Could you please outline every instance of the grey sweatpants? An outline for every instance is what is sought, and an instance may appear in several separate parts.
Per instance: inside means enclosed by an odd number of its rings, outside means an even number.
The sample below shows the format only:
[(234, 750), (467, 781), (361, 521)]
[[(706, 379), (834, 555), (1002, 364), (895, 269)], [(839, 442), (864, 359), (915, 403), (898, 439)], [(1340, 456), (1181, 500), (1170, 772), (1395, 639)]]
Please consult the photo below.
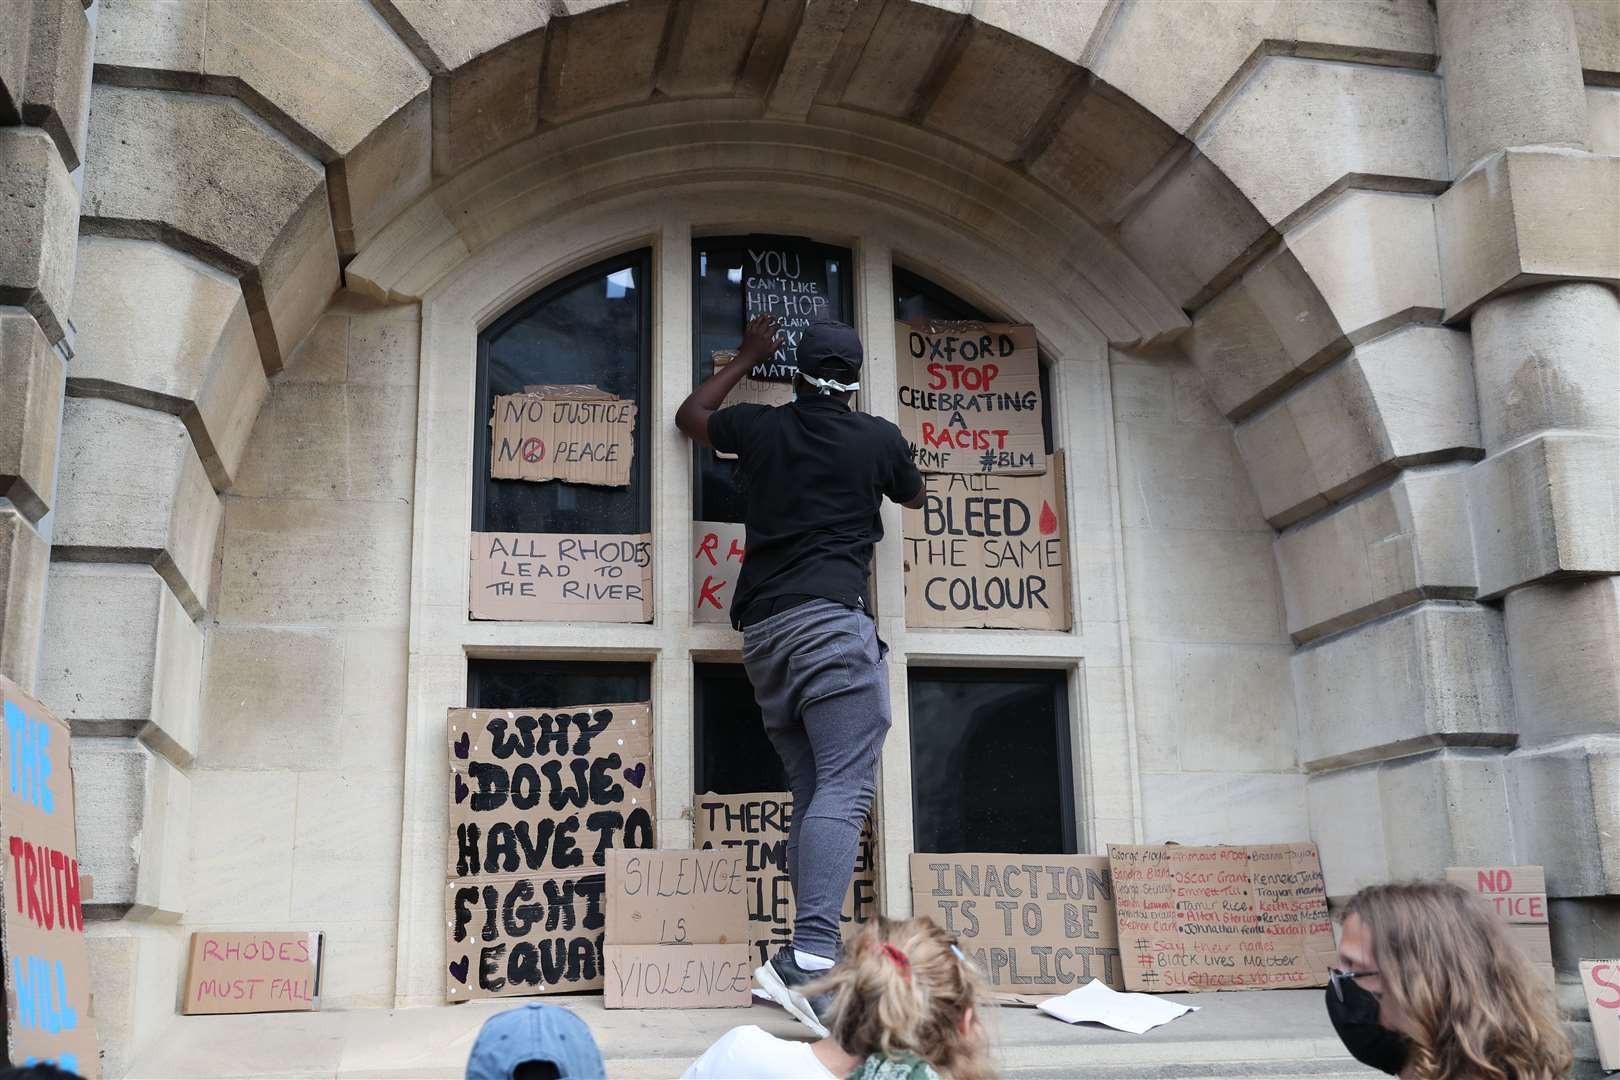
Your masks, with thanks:
[(797, 912), (792, 943), (800, 950), (837, 959), (841, 907), (851, 879), (862, 825), (872, 803), (882, 742), (891, 724), (886, 655), (870, 615), (821, 599), (773, 615), (745, 628), (743, 658), (768, 734), (785, 767), (795, 804), (787, 844), (787, 866)]

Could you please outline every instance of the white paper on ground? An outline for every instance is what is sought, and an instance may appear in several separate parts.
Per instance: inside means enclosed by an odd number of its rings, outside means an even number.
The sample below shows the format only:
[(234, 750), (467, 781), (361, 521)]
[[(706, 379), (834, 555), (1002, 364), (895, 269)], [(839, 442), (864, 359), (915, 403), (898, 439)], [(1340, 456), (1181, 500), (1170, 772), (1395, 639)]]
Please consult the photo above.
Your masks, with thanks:
[(1146, 994), (1118, 992), (1098, 980), (1094, 980), (1066, 994), (1043, 1001), (1036, 1008), (1068, 1023), (1095, 1022), (1136, 1034), (1142, 1034), (1155, 1027), (1166, 1023), (1200, 1007), (1180, 1004)]

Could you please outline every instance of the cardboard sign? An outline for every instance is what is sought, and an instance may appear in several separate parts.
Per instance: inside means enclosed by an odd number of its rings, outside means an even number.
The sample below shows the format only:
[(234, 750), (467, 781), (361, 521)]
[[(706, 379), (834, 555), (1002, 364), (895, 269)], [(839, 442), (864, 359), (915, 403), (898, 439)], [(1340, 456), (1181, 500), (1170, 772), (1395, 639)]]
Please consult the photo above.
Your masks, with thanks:
[(1109, 845), (1109, 860), (1115, 886), (1118, 929), (1127, 990), (1156, 992), (1325, 986), (1327, 967), (1337, 961), (1317, 848), (1310, 843), (1270, 845), (1202, 847)]
[(1036, 996), (1063, 994), (1096, 978), (1116, 989), (1124, 988), (1119, 943), (1115, 922), (1114, 889), (1106, 856), (1081, 855), (977, 854), (915, 854), (911, 856), (910, 869), (914, 914), (930, 916), (953, 936), (997, 991)]
[(1065, 482), (1062, 454), (1052, 456), (1043, 476), (924, 474), (926, 498), (923, 508), (903, 510), (907, 625), (923, 627), (983, 627), (1065, 630), (1071, 626), (1067, 556)]
[[(795, 395), (793, 382), (771, 381), (754, 377), (752, 373), (740, 381), (725, 398), (723, 406), (742, 404), (754, 404), (769, 407), (776, 407), (790, 403)], [(711, 356), (713, 370), (717, 373), (736, 358), (736, 350), (714, 351)], [(713, 455), (719, 460), (736, 460), (737, 454), (715, 450)]]
[(1581, 960), (1579, 964), (1580, 973), (1601, 1066), (1606, 1071), (1620, 1070), (1620, 960)]
[(184, 1015), (297, 1011), (313, 1011), (319, 1008), (323, 935), (319, 932), (199, 932), (192, 933), (182, 1009)]
[(529, 392), (496, 396), (491, 421), (491, 478), (545, 482), (553, 480), (607, 486), (627, 487), (633, 453), (637, 403), (604, 396), (594, 387), (570, 387), (554, 397)]
[(447, 992), (450, 1000), (601, 988), (605, 874), (608, 853), (619, 848), (650, 849), (655, 845), (650, 703), (581, 705), (559, 710), (450, 710), (448, 728), (450, 766), (447, 910)]
[(797, 348), (805, 327), (812, 321), (831, 317), (825, 259), (796, 250), (791, 243), (760, 237), (750, 239), (744, 265), (745, 320), (764, 313), (775, 316), (782, 332), (783, 343), (769, 360), (756, 364), (749, 375), (754, 379), (791, 383), (797, 372)]
[(1017, 475), (1040, 474), (1046, 466), (1036, 334), (1033, 326), (995, 323), (923, 321), (895, 324), (899, 411), (898, 424), (910, 444), (916, 466), (923, 472)]
[(605, 1008), (675, 1009), (748, 1007), (752, 1002), (752, 954), (748, 944), (657, 945), (606, 945), (604, 951), (607, 973), (604, 991)]
[(651, 534), (473, 533), (471, 539), (470, 617), (477, 620), (620, 622), (650, 622), (653, 614)]
[(745, 1007), (751, 1003), (751, 949), (748, 944), (745, 861), (741, 851), (723, 849), (710, 851), (613, 851), (607, 862), (608, 896), (605, 959), (606, 966), (605, 1005), (609, 1008), (668, 1008)]
[(1491, 867), (1452, 867), (1446, 869), (1446, 879), (1484, 897), (1504, 921), (1511, 924), (1548, 924), (1544, 872), (1541, 866)]
[(3, 701), (4, 737), (0, 742), (0, 837), (6, 869), (0, 903), (0, 961), (4, 966), (7, 1048), (11, 1064), (49, 1062), (90, 1079), (101, 1075), (90, 995), (90, 976), (81, 902), (87, 890), (88, 878), (81, 880), (76, 855), (75, 795), (68, 727), (10, 680), (0, 676), (0, 697)]
[(693, 521), (692, 526), (693, 566), (691, 579), (693, 591), (692, 618), (694, 622), (729, 622), (729, 613), (745, 553), (746, 527), (739, 523)]
[[(794, 906), (786, 865), (786, 843), (793, 812), (792, 796), (784, 791), (730, 795), (704, 794), (696, 797), (694, 811), (694, 846), (700, 849), (726, 848), (740, 850), (744, 859), (749, 934), (756, 963), (765, 963), (777, 949), (791, 940)], [(875, 845), (870, 818), (863, 825), (850, 887), (846, 893), (840, 920), (843, 925), (864, 922), (876, 915)]]

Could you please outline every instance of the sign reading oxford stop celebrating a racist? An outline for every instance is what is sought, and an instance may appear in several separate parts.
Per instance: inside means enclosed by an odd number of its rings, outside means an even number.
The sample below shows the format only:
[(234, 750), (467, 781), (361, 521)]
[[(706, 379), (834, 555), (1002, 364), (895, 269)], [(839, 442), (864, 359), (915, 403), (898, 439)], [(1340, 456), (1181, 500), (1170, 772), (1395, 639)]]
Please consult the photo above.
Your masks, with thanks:
[(447, 995), (451, 1002), (483, 997), (549, 993), (602, 988), (605, 875), (609, 851), (654, 847), (650, 704), (642, 703), (573, 706), (559, 709), (455, 709), (449, 715), (450, 791), (446, 910)]
[(1032, 475), (1045, 471), (1046, 463), (1036, 336), (1033, 326), (971, 322), (896, 322), (899, 425), (911, 447), (916, 466), (925, 473)]

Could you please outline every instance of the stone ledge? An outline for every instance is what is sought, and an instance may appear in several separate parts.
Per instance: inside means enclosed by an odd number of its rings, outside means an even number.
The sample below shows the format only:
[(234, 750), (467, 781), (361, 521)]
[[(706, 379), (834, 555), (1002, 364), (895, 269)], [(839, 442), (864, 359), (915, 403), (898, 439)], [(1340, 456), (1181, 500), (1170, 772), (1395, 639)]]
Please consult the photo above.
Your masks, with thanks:
[(39, 657), (47, 570), (51, 545), (38, 535), (29, 521), (12, 507), (0, 505), (0, 672), (26, 690), (34, 688)]
[(1546, 867), (1548, 895), (1557, 897), (1612, 896), (1620, 892), (1620, 830), (1614, 829), (1614, 808), (1620, 804), (1620, 735), (1594, 736), (1518, 751), (1506, 759), (1516, 837), (1523, 857)]
[(25, 123), (43, 128), (53, 139), (69, 172), (82, 164), (87, 116), (88, 78), (94, 47), (89, 19), (80, 5), (54, 1), (34, 4), (34, 17), (27, 38), (28, 63), (20, 112)]
[(1620, 577), (1609, 576), (1595, 580), (1535, 585), (1513, 590), (1503, 598), (1515, 698), (1526, 743), (1534, 744), (1590, 734), (1620, 735)]
[(134, 739), (75, 738), (72, 743), (79, 859), (82, 872), (95, 876), (94, 900), (85, 905), (86, 920), (129, 917), (158, 923), (178, 921), (185, 909), (183, 889), (188, 865), (190, 786), (189, 777)]
[(53, 344), (63, 339), (71, 295), (75, 243), (81, 202), (60, 154), (49, 135), (37, 128), (0, 128), (0, 206), (6, 210), (0, 214), (0, 304), (15, 304), (29, 309)]
[(34, 318), (22, 311), (0, 309), (0, 499), (7, 499), (31, 521), (37, 522), (48, 512), (54, 497), (57, 438), (60, 428), (64, 363), (51, 347)]

